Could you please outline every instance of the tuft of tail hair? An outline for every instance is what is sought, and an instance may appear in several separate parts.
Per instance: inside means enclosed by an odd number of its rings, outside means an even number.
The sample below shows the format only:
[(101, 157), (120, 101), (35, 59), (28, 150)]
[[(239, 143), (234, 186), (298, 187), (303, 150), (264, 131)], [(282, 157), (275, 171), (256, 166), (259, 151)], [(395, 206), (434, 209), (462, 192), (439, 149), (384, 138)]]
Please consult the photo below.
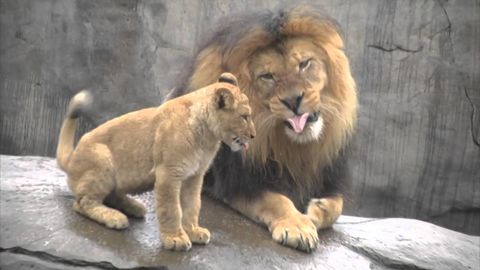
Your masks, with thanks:
[(82, 90), (73, 97), (70, 102), (68, 108), (66, 116), (64, 120), (60, 131), (59, 140), (57, 147), (56, 155), (57, 163), (61, 169), (66, 170), (68, 165), (68, 162), (72, 153), (74, 149), (74, 143), (77, 119), (79, 116), (90, 108), (92, 101), (92, 96), (88, 90)]

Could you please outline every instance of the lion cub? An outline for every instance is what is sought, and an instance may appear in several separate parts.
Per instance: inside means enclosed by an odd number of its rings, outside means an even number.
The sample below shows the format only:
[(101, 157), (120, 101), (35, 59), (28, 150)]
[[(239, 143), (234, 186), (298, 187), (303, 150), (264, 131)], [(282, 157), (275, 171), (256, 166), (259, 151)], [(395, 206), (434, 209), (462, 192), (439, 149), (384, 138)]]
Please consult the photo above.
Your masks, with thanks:
[(137, 217), (144, 217), (146, 210), (143, 204), (126, 195), (140, 193), (154, 189), (158, 219), (160, 224), (160, 235), (164, 248), (174, 250), (189, 250), (192, 243), (208, 244), (211, 232), (199, 226), (198, 219), (201, 202), (201, 188), (204, 176), (222, 142), (228, 145), (234, 151), (248, 148), (248, 141), (255, 137), (255, 128), (250, 116), (251, 112), (247, 96), (240, 91), (236, 78), (232, 74), (223, 73), (217, 82), (192, 93), (170, 100), (159, 107), (144, 109), (126, 114), (105, 123), (83, 136), (74, 149), (74, 139), (76, 120), (80, 111), (89, 102), (89, 93), (81, 92), (74, 97), (70, 103), (68, 113), (61, 129), (57, 151), (57, 160), (59, 165), (68, 175), (68, 184), (75, 196), (74, 210), (110, 228), (123, 229), (129, 225), (126, 215)]

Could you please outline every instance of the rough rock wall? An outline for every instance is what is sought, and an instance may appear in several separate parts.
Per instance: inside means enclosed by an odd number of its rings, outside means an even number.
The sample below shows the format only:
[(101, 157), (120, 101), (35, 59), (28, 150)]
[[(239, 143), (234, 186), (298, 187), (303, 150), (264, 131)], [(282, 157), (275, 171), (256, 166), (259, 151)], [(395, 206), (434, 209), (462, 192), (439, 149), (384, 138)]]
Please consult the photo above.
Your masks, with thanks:
[[(410, 0), (395, 1), (383, 0), (324, 1), (325, 8), (343, 27), (347, 51), (359, 89), (361, 105), (356, 150), (351, 162), (354, 179), (354, 201), (350, 203), (347, 213), (369, 216), (398, 216), (419, 218), (465, 232), (480, 234), (480, 88), (480, 1)], [(95, 111), (81, 126), (83, 131), (114, 116), (146, 106), (156, 106), (172, 86), (186, 59), (193, 55), (196, 43), (214, 27), (219, 18), (231, 14), (275, 6), (281, 1), (273, 0), (217, 1), (185, 0), (181, 1), (87, 0), (0, 0), (0, 153), (19, 155), (53, 155), (60, 125), (68, 99), (79, 89), (90, 88), (95, 94)]]

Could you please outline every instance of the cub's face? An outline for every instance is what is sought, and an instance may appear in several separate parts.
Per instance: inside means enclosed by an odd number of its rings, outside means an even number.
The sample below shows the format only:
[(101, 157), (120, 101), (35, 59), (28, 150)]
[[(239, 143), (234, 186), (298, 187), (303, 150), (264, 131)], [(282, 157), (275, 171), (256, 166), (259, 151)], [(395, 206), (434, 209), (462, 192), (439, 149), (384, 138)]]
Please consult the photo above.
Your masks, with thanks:
[[(253, 121), (251, 115), (252, 110), (249, 104), (249, 100), (247, 96), (241, 92), (237, 85), (236, 77), (228, 73), (223, 73), (220, 78), (215, 91), (215, 105), (216, 109), (215, 114), (216, 130), (223, 143), (227, 144), (231, 149), (232, 151), (247, 150), (249, 146), (249, 141), (255, 137), (256, 133)], [(228, 80), (224, 77), (228, 75)]]
[(280, 44), (257, 51), (252, 57), (248, 66), (251, 79), (250, 96), (255, 95), (255, 101), (259, 101), (256, 107), (260, 112), (272, 114), (277, 124), (283, 125), (286, 135), (296, 143), (305, 143), (319, 139), (324, 128), (325, 120), (321, 112), (328, 108), (322, 104), (322, 100), (326, 95), (324, 89), (327, 84), (327, 71), (324, 59), (324, 52), (309, 39), (302, 37), (288, 39)]

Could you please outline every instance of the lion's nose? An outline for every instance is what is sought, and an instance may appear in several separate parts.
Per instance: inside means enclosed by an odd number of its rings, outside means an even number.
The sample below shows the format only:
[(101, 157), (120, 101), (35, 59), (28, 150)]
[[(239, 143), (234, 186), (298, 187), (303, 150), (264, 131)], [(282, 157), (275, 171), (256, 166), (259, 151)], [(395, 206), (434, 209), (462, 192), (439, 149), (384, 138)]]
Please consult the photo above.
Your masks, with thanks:
[(298, 114), (298, 110), (303, 99), (304, 95), (304, 93), (300, 94), (302, 95), (290, 97), (285, 99), (280, 99), (280, 100), (285, 106), (291, 110), (296, 114)]

